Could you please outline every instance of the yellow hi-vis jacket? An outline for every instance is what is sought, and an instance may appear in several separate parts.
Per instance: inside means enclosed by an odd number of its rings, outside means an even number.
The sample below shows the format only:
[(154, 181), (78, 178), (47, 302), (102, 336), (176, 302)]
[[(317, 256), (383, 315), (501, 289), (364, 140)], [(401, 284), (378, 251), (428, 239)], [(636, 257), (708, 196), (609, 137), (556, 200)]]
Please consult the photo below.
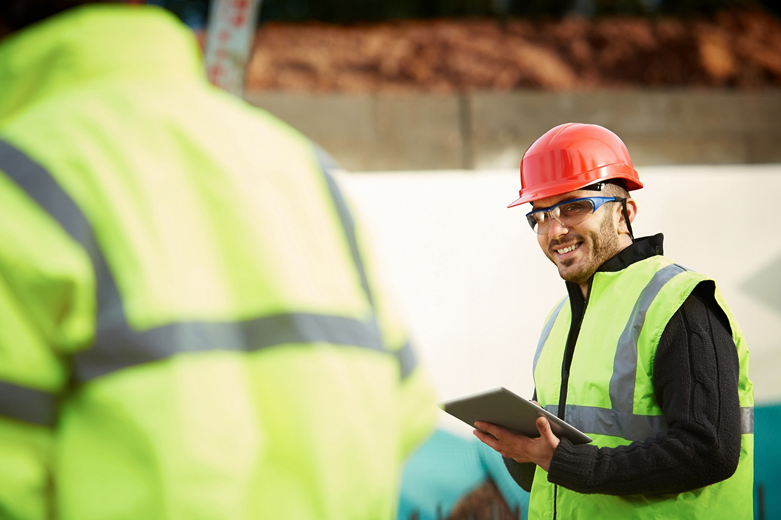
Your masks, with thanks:
[[(581, 494), (549, 482), (545, 471), (537, 466), (532, 486), (529, 510), (529, 519), (701, 519), (705, 520), (751, 518), (753, 508), (753, 386), (748, 376), (748, 351), (742, 331), (714, 282), (703, 275), (680, 267), (660, 254), (634, 263), (621, 271), (595, 273), (572, 360), (564, 419), (591, 437), (597, 447), (615, 447), (645, 440), (669, 430), (657, 401), (652, 378), (656, 347), (671, 318), (699, 283), (711, 284), (717, 302), (728, 318), (740, 365), (738, 388), (741, 416), (741, 450), (737, 471), (726, 480), (688, 492), (676, 494), (614, 496), (598, 494)], [(534, 375), (539, 403), (554, 414), (559, 412), (562, 362), (572, 319), (571, 310), (565, 298), (553, 310), (543, 331), (534, 362)]]
[(434, 394), (417, 364), (404, 329), (381, 284), (358, 227), (312, 144), (278, 120), (207, 84), (194, 36), (171, 15), (157, 8), (102, 4), (73, 9), (0, 40), (0, 351), (0, 517), (7, 519), (111, 520), (393, 519), (404, 458), (430, 433), (435, 417)]

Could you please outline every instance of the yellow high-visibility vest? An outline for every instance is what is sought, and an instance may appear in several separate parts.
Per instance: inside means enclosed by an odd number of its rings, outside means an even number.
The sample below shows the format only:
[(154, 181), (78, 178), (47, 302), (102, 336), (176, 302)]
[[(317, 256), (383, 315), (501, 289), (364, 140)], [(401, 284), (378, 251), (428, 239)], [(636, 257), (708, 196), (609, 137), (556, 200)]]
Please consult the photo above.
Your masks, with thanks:
[[(739, 393), (742, 432), (739, 465), (733, 476), (721, 482), (692, 491), (673, 495), (640, 495), (614, 496), (598, 494), (583, 494), (549, 483), (546, 472), (537, 466), (531, 491), (529, 519), (661, 518), (714, 519), (751, 518), (753, 509), (753, 386), (748, 377), (748, 352), (742, 331), (714, 282), (701, 274), (684, 269), (663, 256), (654, 256), (635, 263), (620, 271), (595, 273), (572, 362), (567, 392), (565, 420), (590, 436), (597, 447), (615, 447), (643, 441), (667, 430), (667, 425), (655, 397), (652, 376), (656, 348), (668, 322), (699, 283), (712, 283), (716, 300), (728, 317), (740, 364)], [(539, 403), (553, 413), (558, 413), (563, 356), (572, 319), (570, 306), (565, 298), (553, 310), (543, 331), (534, 362), (534, 375)]]

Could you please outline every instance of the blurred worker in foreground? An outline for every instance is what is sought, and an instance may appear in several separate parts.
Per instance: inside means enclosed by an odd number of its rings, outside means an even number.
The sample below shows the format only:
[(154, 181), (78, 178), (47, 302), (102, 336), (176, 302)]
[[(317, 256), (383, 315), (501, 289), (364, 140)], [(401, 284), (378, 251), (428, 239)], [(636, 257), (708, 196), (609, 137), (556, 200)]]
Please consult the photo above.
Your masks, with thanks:
[(544, 417), (536, 421), (541, 437), (531, 439), (485, 423), (476, 424), (494, 437), (475, 430), (475, 436), (504, 456), (508, 469), (520, 486), (531, 492), (529, 515), (530, 519), (661, 518), (752, 518), (753, 497), (753, 390), (748, 375), (748, 354), (743, 334), (713, 280), (676, 264), (663, 255), (661, 234), (634, 240), (631, 225), (638, 207), (627, 191), (643, 188), (623, 142), (609, 130), (595, 125), (567, 124), (548, 131), (529, 148), (522, 159), (520, 197), (510, 207), (530, 202), (533, 208), (526, 216), (544, 254), (555, 264), (569, 292), (548, 315), (534, 359), (535, 399), (545, 408), (592, 437), (593, 443), (580, 445), (555, 437)]
[(196, 38), (168, 12), (153, 7), (46, 0), (3, 0), (0, 11), (0, 209), (0, 501), (2, 519), (182, 519), (311, 519), (358, 520), (394, 518), (401, 467), (406, 456), (431, 432), (435, 418), (434, 396), (413, 355), (406, 332), (383, 290), (361, 234), (312, 144), (287, 125), (206, 83)]

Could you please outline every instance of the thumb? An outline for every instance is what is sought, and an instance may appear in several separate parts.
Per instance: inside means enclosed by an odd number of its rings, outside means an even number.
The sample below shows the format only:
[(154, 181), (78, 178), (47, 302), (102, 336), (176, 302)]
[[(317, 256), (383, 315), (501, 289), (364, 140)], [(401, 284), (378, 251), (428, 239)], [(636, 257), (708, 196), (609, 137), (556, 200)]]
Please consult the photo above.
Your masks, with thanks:
[(551, 440), (551, 436), (555, 438), (555, 436), (552, 432), (549, 421), (544, 417), (539, 417), (536, 421), (536, 425), (539, 432), (542, 437), (549, 441)]

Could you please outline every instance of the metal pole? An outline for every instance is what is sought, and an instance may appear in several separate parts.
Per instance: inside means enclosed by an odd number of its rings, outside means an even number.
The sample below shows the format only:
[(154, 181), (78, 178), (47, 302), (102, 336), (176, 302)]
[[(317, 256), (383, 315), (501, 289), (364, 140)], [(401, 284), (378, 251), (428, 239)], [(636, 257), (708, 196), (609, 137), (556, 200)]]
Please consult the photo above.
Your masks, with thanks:
[(262, 0), (213, 0), (209, 16), (205, 55), (206, 70), (209, 80), (217, 86), (238, 96), (243, 96), (245, 74), (251, 51), (258, 13)]

